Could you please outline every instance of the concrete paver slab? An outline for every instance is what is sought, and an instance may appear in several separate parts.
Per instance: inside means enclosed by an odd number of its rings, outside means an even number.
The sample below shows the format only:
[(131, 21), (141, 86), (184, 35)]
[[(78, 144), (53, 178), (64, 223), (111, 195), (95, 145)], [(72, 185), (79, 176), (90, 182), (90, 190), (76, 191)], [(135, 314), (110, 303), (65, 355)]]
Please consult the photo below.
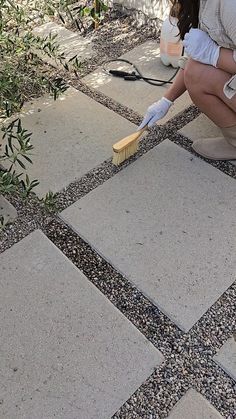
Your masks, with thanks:
[[(130, 108), (143, 115), (146, 111), (147, 107), (162, 97), (166, 91), (170, 84), (159, 87), (150, 85), (143, 81), (125, 81), (122, 79), (108, 75), (100, 68), (82, 79), (88, 85), (103, 93), (120, 103)], [(167, 80), (173, 75), (175, 70), (171, 67), (167, 67), (162, 64), (160, 60), (160, 51), (159, 44), (153, 41), (148, 41), (125, 54), (121, 58), (127, 59), (137, 65), (143, 75)], [(191, 104), (191, 99), (186, 92), (181, 98), (179, 98), (171, 108), (167, 116), (159, 122), (162, 124)], [(115, 64), (111, 62), (111, 68), (116, 68), (132, 72), (133, 68), (122, 63)]]
[(219, 128), (208, 118), (203, 114), (199, 116), (191, 122), (184, 126), (179, 132), (194, 142), (195, 141), (200, 138), (209, 138), (219, 136), (221, 135)]
[(0, 217), (3, 217), (4, 219), (4, 223), (12, 222), (16, 219), (17, 215), (17, 211), (10, 202), (5, 199), (0, 193)]
[(235, 247), (236, 222), (235, 217), (236, 195), (236, 181), (174, 144), (166, 140), (118, 174), (62, 212), (61, 217), (69, 224), (146, 295), (182, 329), (187, 332), (231, 284), (235, 279), (236, 256)]
[[(212, 138), (222, 136), (222, 134), (219, 128), (208, 118), (203, 114), (199, 116), (191, 122), (186, 125), (179, 131), (180, 133), (194, 142), (198, 139), (203, 138)], [(236, 161), (232, 161), (231, 163), (236, 165)]]
[(61, 190), (71, 182), (80, 177), (101, 163), (112, 155), (112, 144), (121, 138), (135, 131), (137, 127), (107, 108), (96, 102), (82, 93), (70, 87), (67, 92), (60, 97), (56, 102), (50, 97), (44, 97), (34, 101), (25, 105), (22, 111), (22, 125), (31, 132), (33, 132), (32, 141), (34, 147), (32, 159), (33, 165), (27, 165), (27, 171), (31, 177), (39, 180), (40, 184), (34, 191), (41, 197), (50, 190), (54, 192)]
[(214, 358), (215, 362), (229, 375), (236, 381), (236, 342), (234, 338), (232, 338), (227, 340), (217, 353)]
[(64, 27), (53, 22), (48, 22), (38, 27), (34, 28), (34, 34), (40, 36), (41, 38), (51, 35), (57, 35), (56, 42), (59, 46), (59, 52), (64, 53), (66, 59), (69, 59), (76, 55), (77, 55), (79, 61), (83, 61), (92, 57), (95, 53), (93, 50), (91, 41), (79, 35), (75, 32), (73, 32), (65, 28)]
[(109, 301), (40, 231), (35, 231), (11, 248), (0, 255), (0, 280), (1, 332), (0, 359), (1, 379), (0, 386), (1, 392), (0, 417), (6, 419), (53, 419), (106, 419), (110, 418), (115, 412), (146, 379), (163, 360), (163, 356)]
[(180, 400), (175, 406), (172, 411), (168, 417), (168, 419), (224, 419), (217, 410), (200, 394), (196, 390), (190, 389)]

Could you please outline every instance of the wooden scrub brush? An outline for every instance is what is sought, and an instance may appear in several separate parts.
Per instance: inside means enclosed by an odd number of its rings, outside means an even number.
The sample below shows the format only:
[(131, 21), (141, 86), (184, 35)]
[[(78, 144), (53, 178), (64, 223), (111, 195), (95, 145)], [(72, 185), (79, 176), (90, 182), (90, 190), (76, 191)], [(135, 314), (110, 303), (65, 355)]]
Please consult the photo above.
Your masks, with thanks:
[(147, 125), (143, 127), (143, 128), (136, 132), (128, 136), (117, 142), (113, 145), (113, 158), (112, 163), (117, 166), (119, 165), (137, 152), (138, 148), (138, 143), (140, 138), (144, 132), (144, 131), (148, 129)]

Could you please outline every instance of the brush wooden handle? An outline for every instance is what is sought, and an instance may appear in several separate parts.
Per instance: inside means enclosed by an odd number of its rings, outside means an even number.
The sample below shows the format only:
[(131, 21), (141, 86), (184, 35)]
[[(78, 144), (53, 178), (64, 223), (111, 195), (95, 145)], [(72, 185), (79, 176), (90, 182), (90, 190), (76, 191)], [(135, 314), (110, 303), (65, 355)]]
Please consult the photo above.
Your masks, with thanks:
[(139, 139), (139, 138), (143, 133), (145, 131), (149, 128), (148, 127), (147, 125), (140, 130), (124, 138), (113, 145), (113, 151), (117, 153), (118, 153), (130, 145), (135, 141)]

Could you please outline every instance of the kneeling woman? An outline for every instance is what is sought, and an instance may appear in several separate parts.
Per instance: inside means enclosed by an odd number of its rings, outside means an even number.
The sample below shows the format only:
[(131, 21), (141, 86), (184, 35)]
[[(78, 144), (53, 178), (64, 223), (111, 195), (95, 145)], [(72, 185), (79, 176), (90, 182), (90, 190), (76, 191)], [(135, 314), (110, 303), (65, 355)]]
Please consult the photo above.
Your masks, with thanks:
[(147, 124), (151, 126), (166, 115), (171, 105), (187, 90), (194, 104), (221, 129), (222, 137), (206, 139), (199, 139), (193, 143), (193, 149), (199, 154), (209, 159), (218, 160), (236, 160), (236, 0), (190, 0), (179, 0), (174, 2), (175, 11), (177, 4), (178, 12), (178, 25), (185, 52), (189, 58), (184, 69), (179, 71), (175, 80), (162, 99), (149, 107), (140, 128)]

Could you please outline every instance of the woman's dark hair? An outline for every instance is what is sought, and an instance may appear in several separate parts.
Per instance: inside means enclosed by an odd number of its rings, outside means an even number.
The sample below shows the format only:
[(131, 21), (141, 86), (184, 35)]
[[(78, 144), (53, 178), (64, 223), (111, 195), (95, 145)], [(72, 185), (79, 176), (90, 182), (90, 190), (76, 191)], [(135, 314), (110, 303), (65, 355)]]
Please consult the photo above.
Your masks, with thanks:
[(178, 19), (178, 26), (180, 33), (180, 38), (183, 39), (185, 34), (192, 28), (197, 28), (199, 19), (198, 17), (199, 13), (199, 5), (200, 1), (198, 0), (171, 0), (173, 4), (170, 14), (176, 16)]

